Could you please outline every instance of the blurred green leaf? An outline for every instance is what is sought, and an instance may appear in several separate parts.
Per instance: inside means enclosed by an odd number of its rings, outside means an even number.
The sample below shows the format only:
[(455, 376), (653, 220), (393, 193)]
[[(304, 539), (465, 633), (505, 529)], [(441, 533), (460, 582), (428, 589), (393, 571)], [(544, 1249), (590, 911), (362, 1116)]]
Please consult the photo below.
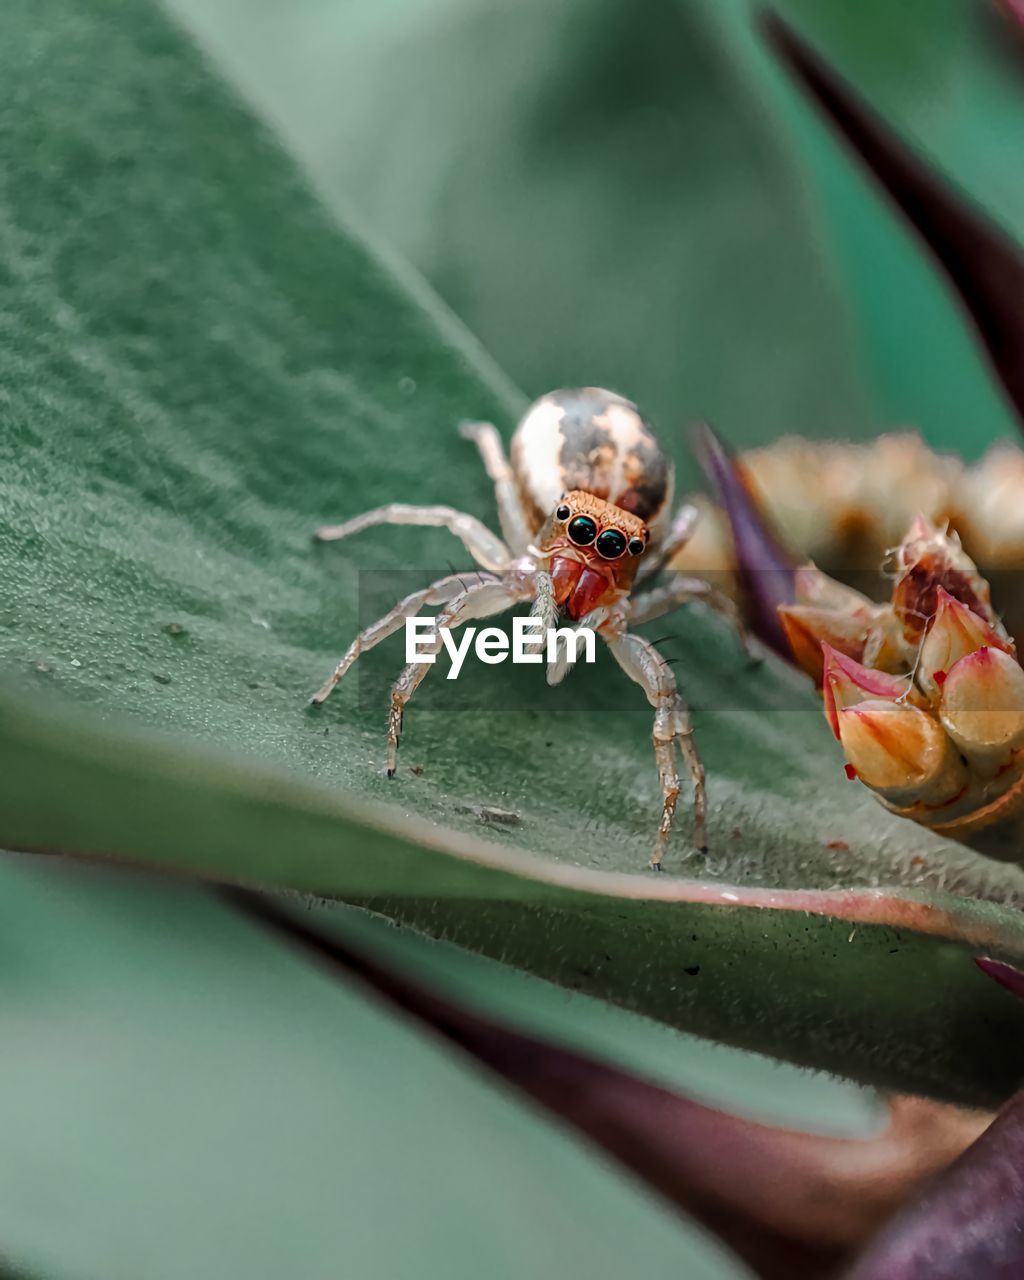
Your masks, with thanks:
[(764, 37), (789, 74), (846, 142), (918, 235), (933, 262), (954, 289), (970, 317), (974, 333), (987, 352), (992, 372), (1021, 425), (1024, 421), (1024, 368), (1019, 355), (1024, 342), (1024, 248), (987, 216), (980, 207), (909, 145), (827, 62), (784, 21), (773, 13), (760, 24)]
[(635, 1184), (505, 1093), (458, 1056), (363, 993), (324, 975), (192, 888), (9, 856), (0, 864), (5, 1046), (0, 1065), (0, 1232), (5, 1260), (39, 1277), (105, 1280), (122, 1274), (161, 1280), (350, 1275), (365, 1277), (511, 1277), (579, 1273), (612, 1280), (634, 1265), (638, 1240), (651, 1273), (720, 1280), (741, 1274), (717, 1247), (637, 1189)]
[(326, 972), (363, 983), (402, 1015), (412, 1017), (523, 1093), (711, 1231), (763, 1280), (832, 1280), (844, 1258), (852, 1258), (876, 1225), (931, 1173), (942, 1171), (985, 1126), (982, 1114), (906, 1096), (893, 1098), (885, 1108), (886, 1122), (875, 1134), (852, 1137), (796, 1132), (725, 1112), (584, 1052), (575, 1051), (441, 996), (432, 983), (390, 964), (346, 934), (305, 918), (310, 914), (273, 897), (236, 886), (220, 886), (217, 897), (262, 926)]
[(865, 0), (853, 7), (838, 0), (777, 0), (775, 7), (799, 26), (891, 123), (929, 153), (988, 213), (1024, 239), (1024, 173), (1019, 163), (1020, 120), (1024, 111), (1024, 77), (1013, 50), (1009, 48), (993, 0), (910, 0), (896, 7), (881, 0)]
[[(388, 499), (455, 500), (488, 517), (488, 484), (453, 421), (490, 413), (507, 426), (515, 397), (429, 297), (417, 299), (348, 230), (335, 227), (276, 148), (214, 82), (183, 40), (150, 10), (49, 0), (11, 9), (0, 63), (15, 106), (2, 119), (9, 160), (3, 210), (5, 288), (3, 525), (0, 529), (0, 655), (21, 703), (51, 687), (88, 707), (89, 727), (55, 709), (0, 711), (0, 845), (121, 857), (348, 897), (554, 980), (706, 1035), (867, 1080), (972, 1100), (1002, 1096), (1024, 1059), (1024, 1025), (970, 965), (969, 946), (1019, 953), (1018, 916), (986, 904), (878, 893), (879, 883), (953, 889), (1007, 902), (1021, 892), (1024, 871), (988, 865), (890, 818), (857, 789), (846, 787), (815, 697), (793, 673), (772, 663), (751, 671), (713, 619), (685, 617), (679, 644), (710, 776), (712, 859), (687, 865), (707, 880), (653, 879), (643, 871), (659, 809), (647, 706), (607, 665), (579, 672), (565, 689), (548, 690), (532, 668), (479, 670), (457, 687), (435, 678), (408, 713), (404, 769), (392, 785), (381, 777), (383, 701), (351, 685), (317, 716), (302, 703), (357, 627), (357, 565), (443, 564), (452, 551), (445, 537), (403, 530), (315, 554), (308, 528)], [(516, 811), (516, 832), (482, 839), (475, 806), (494, 802)], [(397, 643), (370, 657), (368, 692), (401, 660)], [(124, 714), (173, 734), (165, 746), (125, 729)], [(687, 815), (681, 813), (672, 868), (686, 847)], [(199, 747), (201, 740), (240, 754), (237, 764)], [(941, 1010), (928, 995), (939, 983), (947, 994)]]
[[(873, 386), (877, 429), (913, 425), (936, 448), (951, 448), (972, 459), (995, 439), (1016, 433), (1014, 419), (993, 383), (960, 306), (903, 221), (862, 168), (757, 43), (747, 0), (727, 0), (706, 6), (732, 42), (747, 78), (762, 83), (798, 149), (801, 169), (813, 187), (846, 294), (857, 318), (857, 344)], [(897, 6), (877, 0), (851, 5), (841, 0), (774, 0), (772, 6), (792, 21), (827, 59), (910, 142), (997, 221), (1024, 241), (1024, 169), (1019, 162), (1019, 142), (1024, 121), (1024, 77), (996, 34), (997, 28), (980, 0), (914, 0)]]
[[(973, 457), (1014, 427), (955, 302), (898, 217), (755, 43), (748, 0), (647, 0), (640, 8), (562, 0), (556, 8), (502, 10), (486, 0), (437, 0), (428, 6), (305, 3), (285, 8), (249, 0), (171, 0), (249, 98), (281, 129), (333, 203), (356, 207), (412, 259), (530, 392), (570, 382), (611, 383), (642, 399), (663, 421), (710, 417), (737, 446), (767, 442), (782, 432), (860, 438), (894, 427), (914, 425), (934, 444)], [(1024, 180), (1018, 152), (1024, 109), (1024, 76), (999, 24), (978, 0), (864, 0), (780, 0), (779, 5), (894, 124), (1008, 228), (1024, 235)]]
[(790, 151), (703, 4), (655, 0), (624, 6), (612, 0), (557, 0), (507, 6), (488, 0), (434, 0), (428, 4), (327, 3), (313, 0), (281, 7), (270, 0), (172, 0), (171, 9), (185, 19), (258, 109), (277, 125), (333, 205), (357, 211), (414, 263), (530, 394), (570, 384), (613, 386), (639, 401), (665, 428), (708, 417), (738, 444), (765, 443), (784, 431), (866, 435), (873, 425), (849, 348), (849, 321), (824, 257)]

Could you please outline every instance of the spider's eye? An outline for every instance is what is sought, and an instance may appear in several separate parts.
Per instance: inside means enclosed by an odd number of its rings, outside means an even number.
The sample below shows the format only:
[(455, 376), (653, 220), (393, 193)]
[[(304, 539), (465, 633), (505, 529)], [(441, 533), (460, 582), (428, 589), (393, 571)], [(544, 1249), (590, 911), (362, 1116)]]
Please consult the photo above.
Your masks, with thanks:
[(611, 560), (620, 557), (626, 549), (627, 540), (624, 534), (616, 529), (605, 529), (596, 540), (596, 549), (603, 558)]
[(586, 546), (594, 542), (597, 535), (597, 526), (594, 520), (586, 516), (578, 516), (570, 522), (567, 531), (570, 541), (579, 546)]
[(646, 543), (642, 538), (634, 537), (629, 539), (627, 546), (630, 555), (635, 556), (640, 556), (646, 550)]
[(555, 509), (555, 518), (560, 521), (564, 521), (568, 520), (571, 514), (571, 509), (567, 504), (563, 503)]

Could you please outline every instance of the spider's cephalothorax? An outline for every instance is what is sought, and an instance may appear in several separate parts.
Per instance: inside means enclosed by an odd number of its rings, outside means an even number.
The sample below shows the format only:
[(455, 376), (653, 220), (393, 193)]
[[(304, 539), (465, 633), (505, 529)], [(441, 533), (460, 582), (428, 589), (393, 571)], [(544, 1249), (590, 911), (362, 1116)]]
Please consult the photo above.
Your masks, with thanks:
[[(702, 580), (677, 574), (666, 584), (635, 593), (637, 584), (647, 584), (690, 537), (697, 512), (685, 505), (670, 523), (674, 467), (634, 404), (605, 389), (588, 388), (553, 392), (532, 405), (514, 432), (509, 462), (495, 426), (484, 423), (464, 423), (462, 434), (477, 445), (496, 494), (502, 539), (474, 517), (446, 506), (391, 504), (317, 532), (319, 541), (334, 541), (382, 523), (445, 527), (459, 537), (482, 571), (449, 575), (401, 600), (390, 612), (359, 634), (312, 702), (320, 705), (360, 654), (395, 632), (424, 606), (442, 606), (422, 651), (436, 654), (442, 647), (442, 632), (527, 602), (550, 627), (560, 614), (591, 627), (601, 636), (626, 674), (643, 688), (655, 713), (652, 737), (662, 793), (662, 812), (651, 865), (659, 868), (672, 824), (679, 788), (675, 751), (678, 745), (694, 786), (695, 846), (704, 849), (704, 774), (693, 740), (690, 719), (671, 670), (650, 642), (628, 630), (631, 625), (658, 617), (693, 599), (703, 599), (736, 621), (733, 605)], [(392, 688), (388, 730), (388, 774), (394, 776), (404, 709), (432, 663), (421, 660), (407, 664)], [(569, 667), (563, 661), (548, 666), (548, 683), (558, 683)]]
[(574, 490), (564, 494), (537, 539), (537, 552), (548, 564), (555, 604), (572, 620), (579, 621), (600, 607), (612, 604), (629, 593), (636, 576), (640, 557), (647, 548), (650, 533), (642, 521), (610, 503), (583, 490)]

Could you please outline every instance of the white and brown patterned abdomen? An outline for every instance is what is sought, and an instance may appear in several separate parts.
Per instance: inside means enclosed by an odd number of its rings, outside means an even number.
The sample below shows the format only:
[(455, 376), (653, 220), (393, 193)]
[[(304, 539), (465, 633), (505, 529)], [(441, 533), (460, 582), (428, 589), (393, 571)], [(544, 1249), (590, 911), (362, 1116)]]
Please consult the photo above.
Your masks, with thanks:
[(644, 520), (654, 542), (663, 534), (668, 523), (674, 487), (674, 469), (671, 459), (664, 453), (654, 433), (632, 402), (600, 387), (553, 391), (533, 404), (519, 424), (511, 442), (511, 462), (524, 504), (537, 530), (541, 527), (565, 492), (582, 489)]

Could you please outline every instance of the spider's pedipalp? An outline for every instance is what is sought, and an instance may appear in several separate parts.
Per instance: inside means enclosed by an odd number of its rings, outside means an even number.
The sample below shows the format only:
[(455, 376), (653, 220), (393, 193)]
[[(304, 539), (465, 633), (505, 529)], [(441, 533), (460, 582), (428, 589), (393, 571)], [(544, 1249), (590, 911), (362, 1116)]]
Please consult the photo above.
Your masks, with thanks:
[[(559, 615), (554, 596), (554, 589), (550, 573), (545, 569), (537, 569), (533, 579), (534, 599), (530, 615), (541, 620), (544, 630), (544, 635), (526, 644), (526, 652), (531, 653), (546, 654), (546, 636), (553, 628), (557, 628)], [(567, 670), (557, 663), (548, 665), (546, 681), (550, 684), (558, 684)]]
[(339, 541), (377, 525), (397, 525), (446, 528), (461, 540), (473, 559), (485, 569), (500, 571), (507, 569), (513, 557), (506, 544), (474, 516), (445, 505), (423, 506), (391, 503), (364, 513), (340, 524), (322, 526), (313, 533), (315, 540), (321, 542)]

